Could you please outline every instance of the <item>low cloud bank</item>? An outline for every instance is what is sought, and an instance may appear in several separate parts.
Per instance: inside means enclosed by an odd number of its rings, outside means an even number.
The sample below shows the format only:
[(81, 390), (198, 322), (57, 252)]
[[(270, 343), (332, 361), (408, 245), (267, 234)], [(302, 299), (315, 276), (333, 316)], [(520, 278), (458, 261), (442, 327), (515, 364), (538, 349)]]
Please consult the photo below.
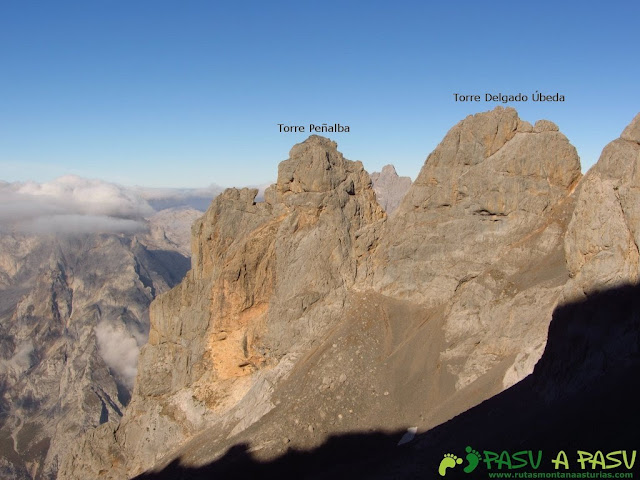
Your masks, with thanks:
[(0, 183), (0, 228), (5, 231), (14, 230), (25, 233), (75, 233), (108, 232), (130, 232), (145, 229), (144, 218), (155, 211), (145, 200), (126, 188), (112, 183), (73, 176), (64, 176), (50, 182)]
[(209, 206), (214, 197), (222, 192), (224, 188), (214, 184), (208, 187), (196, 189), (157, 188), (134, 187), (134, 191), (143, 199), (157, 211), (170, 208), (183, 207), (187, 206), (198, 210), (205, 211)]
[(118, 218), (108, 216), (86, 215), (78, 215), (74, 214), (60, 215), (47, 216), (49, 217), (38, 217), (28, 222), (23, 222), (22, 229), (25, 233), (33, 233), (37, 234), (46, 233), (79, 234), (86, 234), (98, 232), (134, 233), (146, 229), (146, 225), (142, 222), (137, 220)]
[(141, 218), (154, 212), (148, 203), (126, 187), (96, 179), (87, 179), (76, 176), (64, 176), (52, 181), (40, 184), (33, 182), (28, 182), (19, 186), (17, 193), (37, 199), (46, 199), (54, 201), (56, 205), (70, 213), (127, 218)]
[(163, 209), (189, 206), (202, 211), (206, 210), (214, 197), (224, 189), (216, 185), (200, 189), (184, 189), (127, 187), (104, 181), (67, 175), (46, 183), (26, 182), (11, 183), (0, 181), (0, 233), (14, 231), (22, 233), (37, 234), (131, 233), (148, 229), (147, 219), (156, 212)]

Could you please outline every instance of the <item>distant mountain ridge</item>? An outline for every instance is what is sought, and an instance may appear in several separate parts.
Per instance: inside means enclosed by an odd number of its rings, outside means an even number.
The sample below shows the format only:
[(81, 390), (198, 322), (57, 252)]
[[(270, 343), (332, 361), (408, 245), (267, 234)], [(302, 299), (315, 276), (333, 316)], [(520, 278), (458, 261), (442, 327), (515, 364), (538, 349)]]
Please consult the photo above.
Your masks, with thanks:
[(412, 184), (410, 177), (399, 177), (393, 165), (389, 164), (382, 168), (381, 172), (372, 172), (371, 177), (372, 184), (378, 202), (388, 214), (393, 213), (399, 205)]
[(188, 207), (202, 211), (206, 211), (214, 197), (222, 192), (224, 188), (214, 184), (206, 188), (156, 188), (132, 187), (132, 190), (149, 203), (149, 205), (157, 211), (179, 207)]
[(177, 284), (189, 268), (189, 226), (202, 212), (187, 208), (160, 212), (149, 217), (147, 233), (126, 234), (110, 233), (36, 234), (0, 233), (0, 446), (0, 477), (5, 478), (56, 478), (60, 456), (77, 435), (89, 428), (121, 416), (131, 396), (140, 347), (146, 342), (148, 334), (148, 307), (154, 297)]

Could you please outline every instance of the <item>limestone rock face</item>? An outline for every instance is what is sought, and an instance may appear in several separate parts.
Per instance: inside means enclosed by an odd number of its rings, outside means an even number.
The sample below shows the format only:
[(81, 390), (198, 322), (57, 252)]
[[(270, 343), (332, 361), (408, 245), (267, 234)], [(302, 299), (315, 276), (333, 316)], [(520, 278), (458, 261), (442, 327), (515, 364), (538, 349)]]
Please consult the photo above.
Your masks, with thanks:
[[(355, 243), (361, 229), (385, 216), (376, 201), (369, 177), (361, 163), (347, 160), (337, 151), (336, 144), (322, 137), (312, 136), (306, 141), (293, 147), (289, 159), (280, 164), (277, 183), (265, 191), (265, 202), (255, 203), (257, 189), (228, 189), (216, 198), (205, 215), (193, 225), (192, 268), (179, 287), (157, 298), (150, 311), (151, 325), (148, 344), (142, 349), (139, 362), (139, 374), (132, 401), (115, 436), (122, 452), (127, 452), (128, 473), (151, 467), (166, 449), (190, 437), (205, 425), (223, 422), (248, 426), (274, 407), (269, 398), (273, 382), (289, 370), (287, 358), (298, 356), (339, 318), (347, 295), (356, 278), (357, 262)], [(85, 476), (97, 475), (101, 469), (88, 463), (82, 467), (77, 464), (83, 453), (69, 459), (62, 476), (84, 470)], [(116, 478), (123, 473), (110, 465), (110, 475)], [(249, 411), (238, 402), (253, 405)], [(120, 458), (105, 451), (106, 458)]]
[(381, 172), (375, 172), (371, 174), (371, 178), (378, 203), (381, 205), (387, 214), (391, 214), (396, 210), (412, 183), (410, 177), (399, 177), (393, 165), (387, 165), (383, 167)]
[(620, 138), (624, 140), (631, 141), (631, 142), (640, 143), (640, 114), (638, 114), (633, 120), (625, 129), (622, 133)]
[[(606, 147), (598, 164), (582, 178), (577, 152), (551, 121), (524, 122), (513, 109), (498, 109), (468, 117), (452, 128), (428, 159), (394, 214), (388, 217), (377, 202), (370, 179), (359, 162), (346, 161), (332, 141), (315, 135), (292, 148), (289, 159), (280, 164), (277, 183), (265, 190), (265, 202), (255, 203), (256, 190), (227, 189), (192, 229), (192, 269), (178, 287), (158, 297), (152, 304), (149, 343), (142, 349), (134, 395), (120, 424), (105, 423), (79, 440), (61, 462), (60, 478), (126, 478), (154, 465), (162, 470), (175, 459), (194, 468), (221, 458), (230, 447), (248, 444), (255, 459), (267, 462), (291, 449), (311, 449), (335, 434), (374, 429), (430, 429), (507, 388), (530, 374), (545, 349), (550, 320), (559, 306), (603, 288), (638, 282), (638, 164), (637, 117), (619, 138)], [(629, 340), (603, 342), (604, 349), (621, 344), (629, 356), (637, 355), (636, 331)], [(592, 358), (586, 363), (604, 373), (607, 365)], [(596, 329), (581, 340), (583, 346), (593, 341)], [(546, 369), (561, 380), (566, 374), (551, 367)]]
[(279, 215), (286, 214), (276, 235), (275, 248), (277, 262), (275, 272), (277, 282), (267, 322), (266, 340), (270, 348), (275, 349), (277, 357), (286, 354), (297, 340), (319, 333), (318, 325), (328, 324), (331, 317), (340, 314), (346, 289), (353, 285), (357, 271), (357, 257), (355, 246), (360, 231), (369, 225), (384, 218), (384, 213), (376, 201), (370, 178), (361, 163), (345, 160), (337, 150), (336, 144), (321, 137), (312, 136), (305, 142), (294, 147), (290, 153), (290, 158), (279, 165), (276, 202), (273, 206)]
[(544, 223), (544, 219), (569, 193), (581, 176), (578, 156), (575, 149), (555, 127), (536, 128), (533, 132), (522, 132), (518, 130), (522, 123), (513, 109), (498, 108), (493, 111), (468, 117), (453, 128), (428, 158), (418, 177), (405, 197), (396, 214), (390, 221), (372, 260), (376, 274), (373, 283), (376, 289), (422, 302), (441, 303), (447, 300), (459, 286), (480, 273), (505, 255), (505, 247), (535, 230)]
[[(468, 117), (453, 128), (426, 161), (422, 170), (393, 217), (385, 224), (367, 270), (374, 273), (362, 283), (385, 294), (443, 310), (445, 338), (448, 344), (440, 356), (455, 378), (456, 389), (461, 389), (496, 368), (503, 368), (505, 385), (511, 385), (531, 372), (544, 347), (545, 332), (567, 275), (562, 256), (562, 238), (571, 204), (570, 194), (581, 177), (579, 160), (575, 149), (553, 123), (539, 120), (533, 128), (519, 119), (514, 109), (498, 109)], [(511, 319), (497, 322), (494, 318)]]
[(149, 248), (158, 251), (176, 251), (185, 257), (190, 257), (191, 253), (191, 226), (198, 218), (202, 216), (203, 212), (189, 207), (174, 207), (176, 208), (165, 209), (156, 213), (149, 218), (149, 231), (144, 235), (142, 242)]
[(638, 252), (640, 240), (640, 145), (637, 134), (640, 116), (636, 116), (632, 123), (624, 130), (620, 138), (613, 141), (605, 147), (598, 162), (587, 174), (576, 192), (577, 204), (569, 225), (565, 241), (565, 251), (568, 268), (573, 278), (571, 284), (578, 296), (594, 290), (638, 282), (638, 266), (640, 259)]
[(571, 355), (566, 355), (567, 346), (556, 342), (547, 343), (544, 360), (536, 366), (536, 371), (545, 372), (538, 384), (547, 401), (555, 399), (560, 391), (576, 393), (593, 384), (604, 384), (615, 389), (612, 378), (629, 366), (636, 365), (640, 354), (640, 346), (637, 341), (638, 331), (638, 282), (640, 274), (638, 246), (640, 223), (639, 205), (640, 199), (640, 115), (637, 115), (618, 138), (605, 147), (598, 161), (585, 176), (576, 190), (576, 206), (572, 213), (564, 241), (565, 258), (571, 277), (563, 288), (562, 301), (568, 305), (555, 312), (554, 330), (549, 332), (549, 338), (563, 335), (572, 337)]

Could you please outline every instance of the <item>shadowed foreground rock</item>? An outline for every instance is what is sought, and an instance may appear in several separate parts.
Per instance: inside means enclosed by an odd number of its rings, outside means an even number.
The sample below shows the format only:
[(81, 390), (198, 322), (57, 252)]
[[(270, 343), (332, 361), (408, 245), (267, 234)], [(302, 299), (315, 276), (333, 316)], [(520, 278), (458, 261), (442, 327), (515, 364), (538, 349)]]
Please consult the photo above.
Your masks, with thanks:
[[(295, 479), (348, 478), (397, 479), (402, 478), (437, 478), (438, 467), (445, 453), (456, 453), (463, 458), (467, 444), (478, 450), (517, 452), (524, 449), (544, 452), (538, 472), (554, 472), (551, 460), (562, 449), (572, 458), (572, 472), (581, 471), (575, 461), (576, 450), (613, 452), (622, 449), (630, 452), (640, 448), (637, 433), (640, 421), (636, 413), (638, 397), (638, 376), (640, 372), (640, 287), (624, 286), (591, 295), (585, 300), (560, 306), (554, 311), (546, 350), (532, 375), (509, 389), (430, 431), (418, 435), (414, 441), (401, 447), (396, 444), (404, 432), (375, 432), (346, 434), (331, 437), (319, 447), (310, 451), (291, 450), (271, 461), (263, 462), (256, 458), (248, 444), (234, 445), (216, 462), (198, 468), (182, 466), (177, 459), (161, 471), (140, 475), (137, 480), (233, 478), (262, 478)], [(447, 471), (446, 478), (470, 478), (460, 467)], [(486, 475), (486, 465), (480, 464), (476, 475)], [(628, 472), (622, 465), (610, 473)], [(632, 471), (640, 471), (639, 463)]]

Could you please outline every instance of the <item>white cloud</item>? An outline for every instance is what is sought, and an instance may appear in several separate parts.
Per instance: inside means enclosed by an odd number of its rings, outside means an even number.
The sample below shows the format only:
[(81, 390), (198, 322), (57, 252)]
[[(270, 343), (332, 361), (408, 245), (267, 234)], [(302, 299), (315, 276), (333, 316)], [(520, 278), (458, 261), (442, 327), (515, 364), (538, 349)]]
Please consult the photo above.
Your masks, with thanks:
[(50, 182), (42, 183), (29, 182), (21, 183), (0, 183), (0, 226), (7, 230), (15, 230), (31, 233), (80, 233), (103, 232), (130, 232), (144, 228), (144, 217), (153, 213), (152, 207), (143, 199), (130, 190), (112, 183), (73, 176), (64, 176)]
[(223, 188), (213, 184), (209, 187), (196, 189), (127, 187), (96, 179), (88, 179), (72, 175), (67, 175), (45, 183), (37, 183), (32, 181), (10, 183), (0, 180), (0, 231), (16, 231), (24, 233), (129, 233), (142, 230), (147, 228), (147, 219), (156, 212), (163, 209), (187, 206), (203, 211), (207, 209), (213, 198), (221, 192)]
[(120, 379), (129, 389), (133, 389), (137, 368), (138, 358), (140, 350), (140, 342), (142, 338), (137, 339), (128, 332), (126, 328), (122, 325), (115, 326), (104, 321), (96, 326), (95, 331), (99, 352), (106, 364)]
[(8, 360), (0, 361), (0, 373), (3, 373), (9, 370), (13, 371), (17, 376), (29, 369), (32, 365), (32, 358), (31, 356), (34, 350), (33, 345), (31, 341), (27, 341), (19, 344), (16, 348), (13, 356)]
[(154, 211), (145, 200), (126, 187), (96, 179), (87, 179), (71, 175), (67, 175), (56, 179), (50, 182), (43, 183), (27, 182), (17, 186), (16, 193), (31, 197), (35, 201), (39, 200), (43, 202), (51, 201), (59, 208), (65, 209), (65, 213), (71, 213), (129, 218), (141, 218), (150, 214)]

